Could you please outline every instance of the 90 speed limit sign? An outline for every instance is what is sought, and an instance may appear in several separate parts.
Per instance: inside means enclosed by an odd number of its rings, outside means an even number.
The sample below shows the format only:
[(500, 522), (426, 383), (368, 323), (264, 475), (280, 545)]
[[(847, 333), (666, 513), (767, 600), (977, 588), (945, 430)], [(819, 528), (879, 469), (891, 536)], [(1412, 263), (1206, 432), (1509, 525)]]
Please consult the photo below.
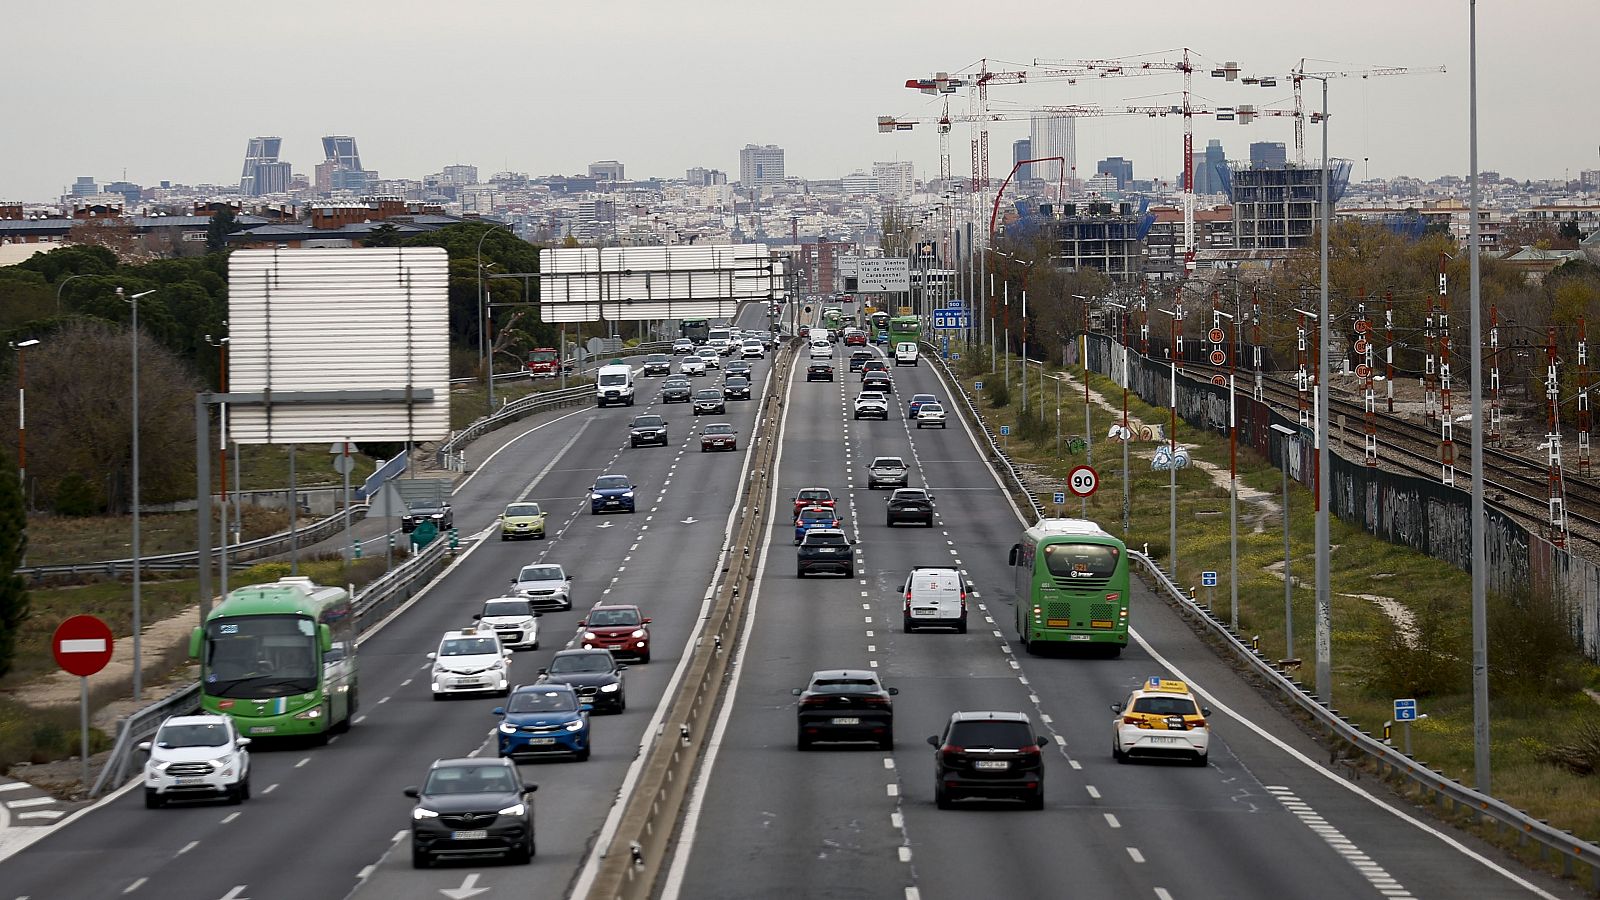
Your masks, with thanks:
[(1067, 487), (1075, 497), (1086, 498), (1094, 493), (1098, 485), (1098, 475), (1095, 469), (1087, 465), (1080, 465), (1070, 470)]

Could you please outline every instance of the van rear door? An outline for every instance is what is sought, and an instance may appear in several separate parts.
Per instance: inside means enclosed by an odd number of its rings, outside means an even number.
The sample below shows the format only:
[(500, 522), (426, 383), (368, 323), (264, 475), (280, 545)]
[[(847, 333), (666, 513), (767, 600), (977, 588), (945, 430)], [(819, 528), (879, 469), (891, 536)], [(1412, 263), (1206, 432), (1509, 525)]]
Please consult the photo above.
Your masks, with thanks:
[(934, 622), (952, 622), (961, 618), (963, 610), (962, 593), (959, 574), (949, 569), (919, 569), (912, 572), (908, 578), (907, 591), (909, 595), (907, 615), (913, 620), (929, 620), (930, 625)]

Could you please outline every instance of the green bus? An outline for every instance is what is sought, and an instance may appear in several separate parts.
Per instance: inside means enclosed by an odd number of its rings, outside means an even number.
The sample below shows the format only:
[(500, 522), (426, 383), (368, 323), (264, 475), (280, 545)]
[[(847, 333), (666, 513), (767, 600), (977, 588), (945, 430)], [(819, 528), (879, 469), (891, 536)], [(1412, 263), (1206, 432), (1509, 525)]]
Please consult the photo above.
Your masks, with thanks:
[(822, 327), (836, 333), (842, 329), (845, 321), (842, 307), (831, 306), (823, 308), (821, 319)]
[(913, 315), (893, 316), (888, 322), (889, 334), (889, 345), (892, 347), (902, 342), (918, 343), (920, 328), (920, 319)]
[(206, 712), (231, 715), (242, 734), (249, 736), (310, 736), (324, 743), (329, 733), (347, 730), (358, 704), (355, 621), (350, 595), (343, 587), (318, 586), (306, 577), (285, 577), (276, 582), (233, 589), (191, 635), (189, 655), (200, 660), (201, 706)]
[(1013, 568), (1017, 635), (1026, 649), (1036, 653), (1048, 646), (1081, 643), (1100, 646), (1116, 656), (1127, 645), (1130, 584), (1128, 555), (1124, 543), (1090, 520), (1046, 517), (1024, 531), (1021, 541), (1011, 548), (1009, 561)]
[(889, 313), (882, 311), (872, 311), (866, 315), (868, 329), (870, 333), (870, 340), (875, 344), (887, 344), (890, 318)]

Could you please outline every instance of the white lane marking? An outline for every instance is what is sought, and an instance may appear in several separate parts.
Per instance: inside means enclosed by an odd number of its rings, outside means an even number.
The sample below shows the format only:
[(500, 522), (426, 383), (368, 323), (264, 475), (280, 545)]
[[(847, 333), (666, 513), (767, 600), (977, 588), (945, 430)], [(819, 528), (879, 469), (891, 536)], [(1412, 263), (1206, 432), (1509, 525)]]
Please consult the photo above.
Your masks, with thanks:
[(1086, 785), (1085, 788), (1090, 797), (1094, 799), (1100, 799), (1101, 795), (1097, 788), (1092, 785)]
[(1412, 897), (1411, 893), (1405, 889), (1379, 865), (1375, 863), (1352, 842), (1293, 794), (1284, 792), (1274, 792), (1274, 796), (1290, 811), (1349, 862), (1376, 888), (1386, 895), (1399, 898)]
[(22, 781), (0, 784), (0, 793), (18, 790), (23, 790), (32, 786), (28, 783)]
[(36, 810), (27, 812), (18, 813), (15, 818), (19, 820), (48, 820), (52, 821), (64, 817), (67, 813), (60, 810)]
[[(1513, 872), (1464, 845), (1460, 841), (1401, 810), (1387, 804), (1371, 793), (1318, 763), (1276, 737), (1262, 727), (1229, 707), (1208, 691), (1195, 682), (1159, 653), (1135, 629), (1129, 628), (1129, 634), (1158, 664), (1172, 673), (1175, 678), (1188, 682), (1195, 693), (1209, 702), (1214, 710), (1236, 721), (1292, 758), (1326, 779), (1426, 833), (1435, 837), (1450, 847), (1543, 900), (1558, 900), (1554, 896)], [(1274, 794), (1284, 793), (1286, 789), (1279, 788)]]
[(260, 793), (264, 795), (269, 794), (275, 790), (276, 790), (279, 785), (275, 783), (263, 788)]
[(912, 856), (912, 851), (910, 847), (905, 845), (900, 845), (898, 848), (898, 857), (901, 862), (910, 863)]
[(1114, 829), (1122, 827), (1115, 815), (1110, 813), (1104, 813), (1104, 818), (1108, 826)]
[(311, 761), (311, 757), (301, 758), (295, 765), (294, 768), (299, 768), (303, 767)]
[(198, 845), (199, 841), (191, 841), (184, 846), (184, 847), (177, 851), (176, 855), (180, 856), (188, 852)]
[(5, 804), (9, 809), (21, 809), (52, 804), (56, 802), (55, 798), (51, 797), (37, 797), (14, 801), (10, 801)]
[(238, 811), (231, 813), (222, 819), (220, 824), (226, 824), (230, 823), (239, 817), (242, 814)]
[(123, 894), (130, 894), (137, 890), (148, 881), (148, 877), (140, 877), (122, 891)]
[(890, 783), (886, 785), (886, 796), (893, 797), (899, 796), (899, 787), (897, 783)]
[(903, 815), (899, 812), (892, 812), (890, 815), (892, 827), (899, 831), (903, 826)]
[(1127, 847), (1126, 850), (1133, 862), (1138, 863), (1144, 863), (1145, 859), (1140, 851), (1135, 847)]
[(895, 760), (891, 757), (885, 757), (883, 760), (884, 769), (895, 769)]
[(1173, 900), (1172, 895), (1165, 888), (1159, 887), (1154, 888), (1154, 892), (1158, 900)]
[(399, 831), (392, 837), (391, 842), (398, 842), (411, 834), (407, 829)]
[(352, 724), (358, 724), (365, 720), (368, 717), (364, 714), (358, 716), (352, 720)]
[(370, 865), (364, 867), (359, 871), (357, 876), (358, 880), (364, 880), (369, 876), (376, 866)]

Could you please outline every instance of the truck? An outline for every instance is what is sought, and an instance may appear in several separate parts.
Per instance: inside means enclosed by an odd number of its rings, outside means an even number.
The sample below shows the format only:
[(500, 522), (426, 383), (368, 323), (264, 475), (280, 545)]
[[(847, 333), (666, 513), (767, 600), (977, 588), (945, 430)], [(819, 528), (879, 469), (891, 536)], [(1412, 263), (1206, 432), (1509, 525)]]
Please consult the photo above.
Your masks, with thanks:
[(553, 348), (537, 348), (527, 353), (524, 367), (531, 378), (554, 378), (564, 371), (571, 373), (571, 362), (562, 359), (559, 351)]

